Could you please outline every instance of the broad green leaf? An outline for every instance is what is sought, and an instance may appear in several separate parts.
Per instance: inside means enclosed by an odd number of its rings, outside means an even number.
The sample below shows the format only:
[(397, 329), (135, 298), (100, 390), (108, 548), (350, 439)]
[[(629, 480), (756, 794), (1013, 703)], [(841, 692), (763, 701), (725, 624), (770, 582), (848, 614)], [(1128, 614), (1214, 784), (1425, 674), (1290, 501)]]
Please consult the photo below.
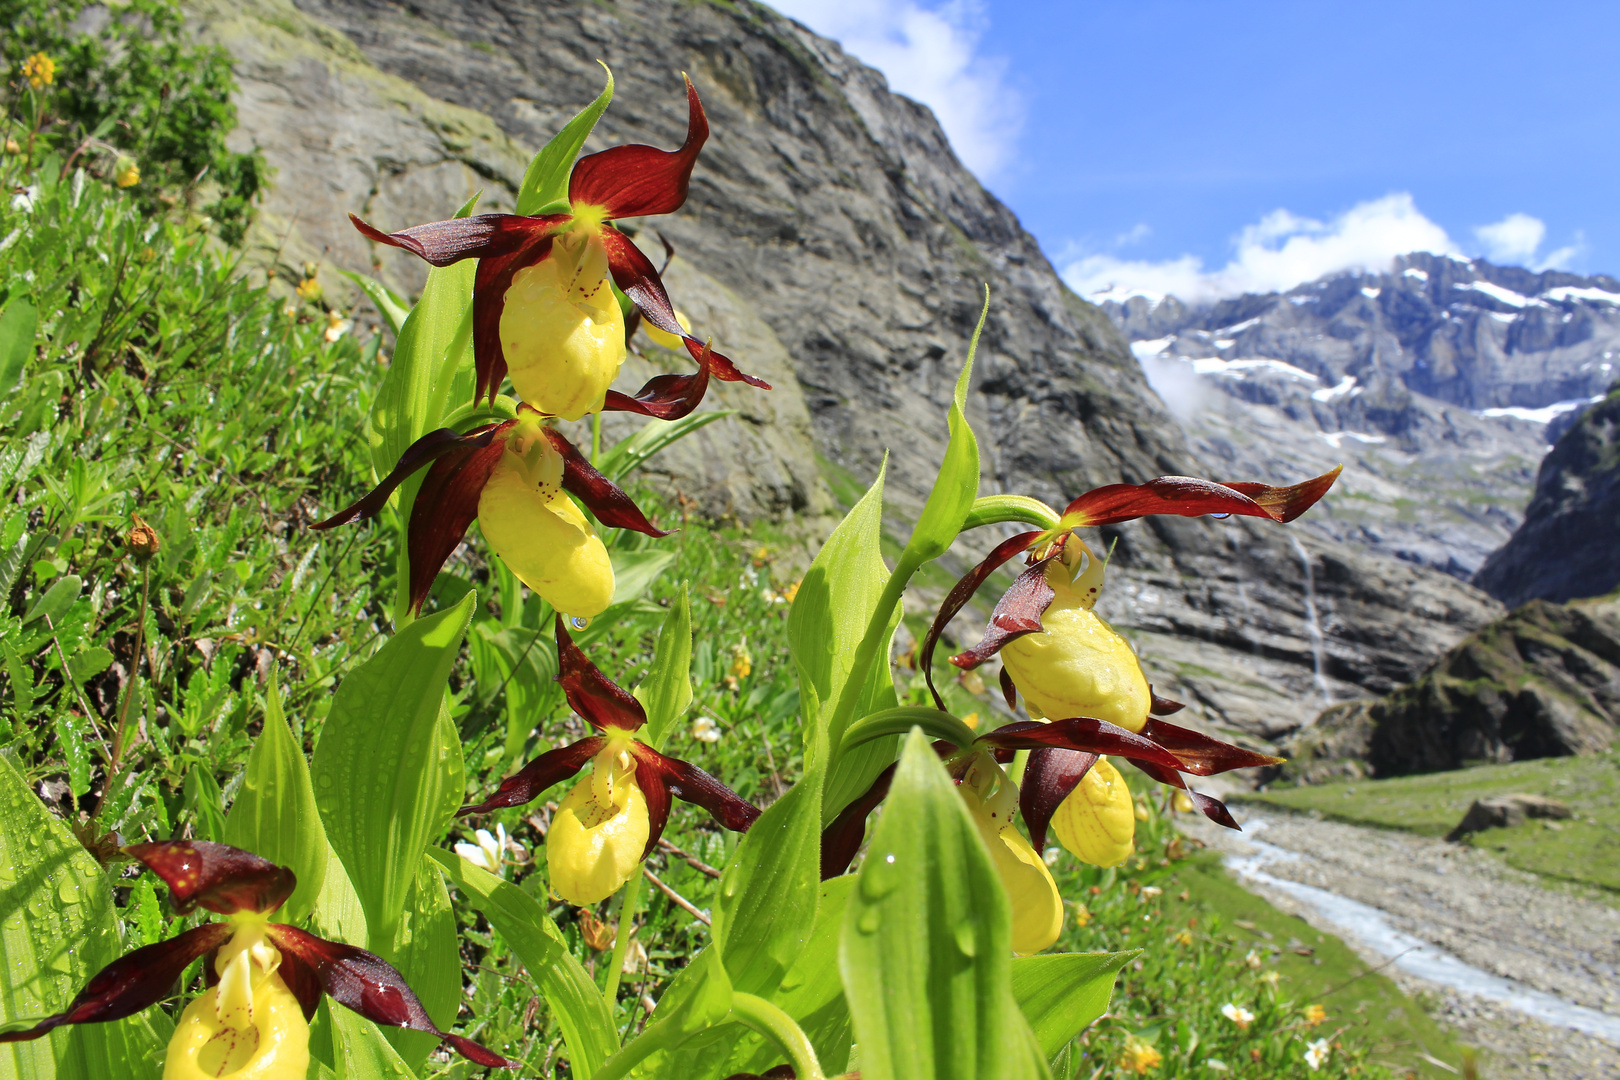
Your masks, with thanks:
[[(0, 1026), (31, 1020), (62, 1011), (91, 977), (123, 952), (107, 876), (59, 818), (49, 812), (8, 758), (0, 757), (0, 908), (6, 915), (0, 922)], [(47, 1080), (105, 1076), (155, 1080), (162, 1074), (161, 1056), (169, 1034), (169, 1023), (159, 1009), (147, 1011), (114, 1023), (61, 1027), (37, 1041), (0, 1044), (0, 1076)]]
[(463, 793), (464, 778), (459, 738), (442, 704), (446, 685), (477, 598), (471, 591), (455, 606), (405, 626), (372, 657), (345, 677), (336, 693), (310, 768), (316, 800), (330, 845), (341, 858), (366, 915), (369, 949), (386, 954), (392, 949), (398, 925), (424, 849), (444, 832)]
[(200, 840), (221, 841), (226, 833), (221, 790), (208, 764), (199, 762), (191, 767), (186, 774), (183, 790), (186, 805), (194, 814), (195, 833)]
[(965, 416), (966, 401), (975, 354), (988, 312), (989, 292), (986, 286), (984, 305), (970, 343), (967, 358), (958, 379), (948, 414), (949, 442), (937, 477), (909, 541), (904, 562), (917, 566), (938, 557), (950, 548), (977, 496), (980, 465), (976, 438)]
[(796, 785), (767, 809), (744, 836), (720, 880), (719, 897), (713, 911), (712, 938), (717, 942), (734, 990), (771, 997), (802, 952), (815, 923), (820, 881), (820, 791), (824, 765), (816, 764)]
[(369, 940), (364, 909), (341, 860), (328, 844), (327, 860), (322, 889), (314, 905), (314, 922), (322, 936), (363, 947)]
[(33, 357), (38, 320), (36, 309), (27, 300), (13, 299), (0, 310), (0, 400), (7, 396), (19, 385), (28, 360)]
[(39, 619), (47, 619), (53, 627), (78, 598), (84, 585), (80, 577), (70, 574), (60, 578), (33, 603), (24, 616), (21, 624), (25, 626)]
[(307, 761), (282, 711), (277, 681), (272, 671), (266, 694), (266, 714), (262, 732), (249, 755), (242, 784), (225, 820), (224, 841), (294, 870), (298, 886), (277, 917), (291, 923), (301, 922), (313, 909), (325, 878), (330, 849), (319, 817)]
[[(671, 1054), (700, 1033), (720, 1035), (709, 1030), (725, 1022), (731, 1010), (732, 988), (718, 949), (712, 944), (698, 953), (681, 972), (660, 1001), (652, 1023), (635, 1039), (606, 1062), (596, 1080), (615, 1080), (626, 1075), (638, 1064), (654, 1054)], [(739, 1027), (735, 1032), (727, 1031), (724, 1036), (734, 1038), (745, 1032)], [(655, 1071), (661, 1075), (671, 1074), (668, 1069)]]
[(366, 275), (345, 270), (338, 270), (340, 274), (355, 283), (375, 305), (387, 324), (390, 331), (397, 339), (410, 312), (411, 306), (407, 300), (380, 282)]
[(415, 1073), (393, 1048), (375, 1024), (347, 1008), (330, 1008), (329, 1015), (334, 1040), (335, 1073), (339, 1080), (414, 1080)]
[[(881, 468), (877, 478), (824, 544), (803, 579), (788, 616), (788, 639), (797, 672), (806, 727), (805, 738), (807, 764), (814, 762), (823, 735), (827, 746), (836, 747), (842, 732), (830, 732), (829, 725), (852, 666), (855, 653), (880, 600), (890, 573), (880, 554), (882, 495), (885, 471)], [(844, 757), (835, 773), (828, 778), (823, 797), (823, 822), (830, 821), (843, 806), (862, 792), (893, 758), (896, 738), (875, 741)], [(856, 718), (896, 704), (886, 636), (854, 714)], [(890, 620), (889, 636), (900, 618), (898, 604)]]
[(693, 699), (690, 671), (692, 642), (689, 589), (684, 581), (661, 627), (651, 668), (634, 693), (646, 710), (647, 720), (643, 734), (645, 741), (656, 748), (661, 748), (670, 729), (687, 711)]
[[(458, 930), (444, 878), (435, 860), (424, 854), (394, 945), (393, 962), (415, 992), (435, 1024), (447, 1031), (455, 1024), (462, 990)], [(419, 1070), (440, 1041), (431, 1034), (389, 1028), (382, 1033), (410, 1069)]]
[(915, 730), (907, 738), (895, 777), (845, 914), (840, 949), (840, 967), (852, 1017), (862, 1075), (869, 1080), (1031, 1080), (1046, 1074), (1027, 1023), (1018, 1011), (1011, 990), (1010, 908), (989, 853), (951, 780), (922, 733)]
[(564, 126), (533, 159), (525, 172), (515, 204), (516, 214), (531, 215), (544, 213), (567, 212), (569, 183), (574, 163), (586, 139), (611, 101), (614, 85), (612, 72), (603, 64), (607, 77), (606, 85), (598, 97)]
[(711, 423), (734, 414), (736, 410), (714, 410), (690, 414), (672, 422), (650, 417), (636, 432), (605, 450), (596, 467), (611, 479), (620, 480), (671, 444)]
[(1012, 963), (1011, 986), (1021, 1011), (1033, 1030), (1044, 1057), (1051, 1058), (1106, 1010), (1118, 970), (1139, 953), (1128, 951), (1116, 953), (1080, 953), (1046, 954), (1015, 958)]
[(575, 1078), (587, 1080), (618, 1047), (615, 1022), (593, 980), (569, 951), (565, 939), (540, 902), (521, 889), (442, 849), (434, 848), (428, 851), (467, 902), (489, 920), (538, 984), (562, 1032)]

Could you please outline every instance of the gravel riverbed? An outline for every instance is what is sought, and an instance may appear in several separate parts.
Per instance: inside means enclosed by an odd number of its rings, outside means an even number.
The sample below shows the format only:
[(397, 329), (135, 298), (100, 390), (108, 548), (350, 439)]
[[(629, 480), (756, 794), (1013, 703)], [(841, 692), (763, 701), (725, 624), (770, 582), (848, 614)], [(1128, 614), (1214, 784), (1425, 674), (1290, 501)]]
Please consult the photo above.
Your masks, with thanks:
[[(1299, 857), (1267, 863), (1266, 874), (1326, 890), (1381, 910), (1395, 928), (1439, 946), (1473, 967), (1609, 1015), (1620, 1016), (1620, 909), (1568, 887), (1545, 887), (1534, 876), (1505, 866), (1484, 852), (1442, 841), (1288, 814), (1269, 807), (1237, 807), (1233, 809), (1240, 822), (1265, 820), (1253, 837)], [(1483, 1050), (1482, 1076), (1495, 1080), (1613, 1080), (1620, 1077), (1620, 1047), (1585, 1033), (1541, 1022), (1503, 1005), (1426, 982), (1388, 965), (1381, 968), (1407, 992), (1429, 1002), (1436, 1017), (1457, 1029), (1459, 1040)], [(1345, 939), (1373, 967), (1388, 961), (1288, 894), (1247, 880), (1241, 882), (1277, 906)], [(1186, 831), (1223, 854), (1245, 857), (1258, 850), (1242, 835), (1199, 820)]]

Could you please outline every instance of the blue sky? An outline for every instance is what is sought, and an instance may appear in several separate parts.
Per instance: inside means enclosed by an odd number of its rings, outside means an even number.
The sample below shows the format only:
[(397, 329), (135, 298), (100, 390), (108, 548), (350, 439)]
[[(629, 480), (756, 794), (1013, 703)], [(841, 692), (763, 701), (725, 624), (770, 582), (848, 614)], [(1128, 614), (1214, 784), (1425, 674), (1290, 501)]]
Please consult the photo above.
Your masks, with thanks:
[(1591, 272), (1620, 272), (1620, 112), (1616, 108), (1614, 51), (1620, 40), (1620, 3), (1573, 0), (1560, 4), (1359, 0), (1355, 3), (1187, 0), (778, 0), (777, 6), (886, 72), (893, 87), (933, 106), (964, 160), (1019, 214), (1073, 286), (1090, 294), (1109, 287), (1199, 298), (1278, 288), (1351, 267), (1380, 268), (1396, 253), (1419, 249), (1483, 255), (1499, 262)]

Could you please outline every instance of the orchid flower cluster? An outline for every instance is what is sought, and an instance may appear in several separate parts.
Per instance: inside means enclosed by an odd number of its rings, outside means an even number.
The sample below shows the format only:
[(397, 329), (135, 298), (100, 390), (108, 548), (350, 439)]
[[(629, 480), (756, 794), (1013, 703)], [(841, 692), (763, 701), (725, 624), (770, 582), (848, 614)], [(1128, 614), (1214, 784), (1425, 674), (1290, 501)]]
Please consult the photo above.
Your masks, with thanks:
[[(689, 1039), (733, 1025), (752, 1033), (716, 1058), (734, 1076), (785, 1075), (821, 1080), (859, 1043), (862, 1074), (881, 1077), (912, 1019), (883, 1026), (916, 970), (983, 968), (974, 993), (929, 1004), (938, 1025), (979, 1023), (995, 1075), (1039, 1076), (1018, 1063), (1037, 1042), (1011, 1001), (1010, 958), (1047, 950), (1062, 933), (1065, 906), (1044, 857), (1048, 831), (1078, 860), (1107, 868), (1134, 852), (1132, 792), (1110, 755), (1175, 789), (1217, 824), (1238, 827), (1222, 803), (1182, 779), (1280, 761), (1165, 721), (1182, 706), (1154, 693), (1131, 646), (1096, 611), (1107, 567), (1077, 531), (1159, 514), (1292, 521), (1328, 492), (1338, 471), (1289, 487), (1168, 477), (1085, 492), (1060, 513), (1028, 497), (977, 498), (978, 448), (964, 414), (971, 350), (950, 412), (951, 440), (935, 491), (893, 572), (881, 565), (871, 492), (818, 557), (790, 609), (805, 709), (806, 777), (764, 812), (697, 765), (664, 754), (649, 733), (649, 700), (614, 683), (573, 636), (611, 603), (614, 565), (598, 527), (666, 536), (555, 424), (613, 410), (669, 422), (692, 414), (714, 379), (770, 389), (695, 335), (673, 306), (655, 266), (615, 223), (680, 209), (709, 126), (695, 87), (687, 80), (687, 138), (674, 152), (632, 144), (581, 157), (535, 212), (460, 217), (388, 233), (354, 218), (363, 235), (444, 268), (477, 259), (466, 310), (475, 376), (470, 401), (445, 402), (431, 415), (458, 419), (412, 439), (370, 492), (314, 527), (323, 530), (393, 512), (404, 522), (403, 611), (394, 641), (406, 641), (440, 571), (476, 521), (487, 548), (552, 610), (558, 684), (589, 733), (532, 759), (458, 816), (481, 816), (528, 804), (571, 779), (545, 831), (550, 893), (576, 906), (593, 906), (620, 891), (659, 844), (676, 798), (700, 807), (722, 828), (746, 834), (723, 877), (711, 948), (688, 964), (645, 1033), (621, 1048), (611, 1000), (588, 1005), (553, 949), (562, 990), (531, 969), (563, 1023), (575, 1075), (620, 1078), (662, 1052), (665, 1075), (708, 1075), (679, 1054)], [(187, 965), (202, 959), (208, 990), (182, 1010), (167, 1056), (165, 1079), (294, 1080), (311, 1068), (310, 1021), (323, 994), (378, 1024), (429, 1033), (476, 1065), (516, 1064), (436, 1025), (399, 971), (379, 955), (272, 919), (298, 885), (294, 870), (224, 843), (177, 840), (122, 849), (166, 882), (177, 914), (200, 908), (223, 917), (127, 954), (95, 975), (64, 1012), (0, 1032), (0, 1042), (39, 1038), (59, 1026), (117, 1020), (164, 1000)], [(891, 620), (912, 574), (969, 528), (1015, 521), (1037, 526), (999, 543), (948, 592), (919, 655), (936, 708), (900, 708), (887, 661)], [(949, 624), (999, 568), (1022, 555), (1027, 565), (995, 605), (981, 642), (949, 658), (968, 671), (999, 655), (1005, 705), (1029, 715), (980, 734), (949, 713), (933, 684), (932, 657)], [(612, 388), (638, 322), (691, 356), (696, 372), (659, 375), (632, 394)], [(807, 957), (842, 979), (843, 1021), (807, 1034), (810, 1013), (835, 1002), (794, 995), (789, 970)], [(499, 872), (507, 834), (501, 824), (451, 859), (467, 894), (512, 887), (477, 868)], [(867, 840), (867, 818), (888, 802), (857, 876), (848, 872)], [(576, 121), (559, 138), (576, 153), (591, 125)], [(949, 907), (962, 916), (948, 932), (931, 919)], [(816, 911), (836, 899), (848, 917), (823, 920)], [(956, 941), (948, 957), (927, 941), (942, 932)], [(438, 633), (453, 610), (422, 618)], [(513, 919), (514, 901), (485, 914)], [(444, 677), (425, 704), (431, 722)], [(1090, 994), (1095, 972), (1071, 988)]]

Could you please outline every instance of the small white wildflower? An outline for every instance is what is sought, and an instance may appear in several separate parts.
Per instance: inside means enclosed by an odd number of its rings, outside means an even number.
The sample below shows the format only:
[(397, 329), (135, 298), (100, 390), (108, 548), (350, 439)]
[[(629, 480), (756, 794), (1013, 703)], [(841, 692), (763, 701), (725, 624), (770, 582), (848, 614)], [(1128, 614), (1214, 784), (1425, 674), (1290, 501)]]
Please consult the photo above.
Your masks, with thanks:
[(1257, 969), (1261, 967), (1264, 961), (1256, 950), (1250, 949), (1244, 958), (1244, 962), (1246, 966), (1252, 969)]
[(32, 212), (40, 190), (37, 184), (16, 189), (10, 205), (12, 209), (26, 213)]
[(341, 312), (334, 310), (328, 312), (328, 325), (323, 335), (326, 342), (334, 343), (352, 328), (352, 320), (344, 318)]
[(1141, 889), (1141, 897), (1145, 900), (1156, 898), (1163, 894), (1163, 888), (1155, 886), (1146, 886)]
[(691, 736), (695, 739), (709, 743), (716, 743), (721, 739), (722, 733), (716, 721), (707, 715), (700, 715), (695, 720), (691, 729)]
[(1224, 1073), (1230, 1071), (1229, 1067), (1224, 1061), (1214, 1058), (1209, 1058), (1204, 1061), (1205, 1067), (1213, 1071)]
[(1312, 1071), (1317, 1071), (1326, 1061), (1330, 1054), (1331, 1050), (1329, 1043), (1325, 1037), (1310, 1042), (1303, 1056), (1305, 1062)]
[(475, 865), (492, 873), (500, 874), (507, 841), (504, 826), (497, 824), (497, 834), (491, 834), (488, 830), (481, 828), (475, 831), (475, 843), (458, 842), (453, 846), (456, 853)]
[(1254, 1014), (1245, 1008), (1241, 1007), (1229, 1002), (1221, 1006), (1221, 1014), (1242, 1029), (1246, 1029), (1255, 1019)]
[(1055, 866), (1061, 856), (1062, 849), (1054, 846), (1046, 848), (1043, 854), (1043, 860), (1048, 867)]

